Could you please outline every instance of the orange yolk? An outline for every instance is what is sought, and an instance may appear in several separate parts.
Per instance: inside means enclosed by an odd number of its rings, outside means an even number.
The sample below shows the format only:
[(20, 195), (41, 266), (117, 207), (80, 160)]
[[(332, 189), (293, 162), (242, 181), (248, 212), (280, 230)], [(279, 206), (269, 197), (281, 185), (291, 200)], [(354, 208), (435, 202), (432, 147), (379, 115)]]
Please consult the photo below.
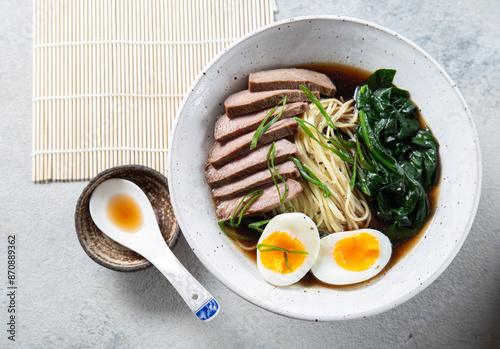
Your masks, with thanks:
[[(288, 262), (289, 269), (287, 266), (285, 259), (285, 252), (279, 251), (260, 252), (260, 259), (263, 266), (268, 269), (276, 272), (285, 274), (293, 272), (300, 267), (306, 258), (305, 254), (286, 253)], [(263, 240), (262, 244), (270, 245), (293, 251), (306, 251), (304, 245), (297, 239), (291, 237), (288, 233), (276, 231)]]
[(333, 256), (339, 266), (350, 271), (362, 271), (366, 270), (377, 261), (380, 254), (380, 246), (377, 238), (370, 234), (366, 233), (358, 233), (340, 240), (335, 244)]

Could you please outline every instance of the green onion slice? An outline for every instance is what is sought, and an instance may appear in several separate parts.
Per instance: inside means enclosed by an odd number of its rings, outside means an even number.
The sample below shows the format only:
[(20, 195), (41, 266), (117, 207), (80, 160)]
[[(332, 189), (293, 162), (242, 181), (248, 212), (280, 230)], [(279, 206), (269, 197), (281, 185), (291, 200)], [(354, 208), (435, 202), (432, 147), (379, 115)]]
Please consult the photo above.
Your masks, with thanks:
[[(271, 221), (271, 219), (265, 219), (267, 220), (258, 221), (248, 224), (248, 228), (249, 228), (262, 232), (264, 229), (261, 228), (261, 226), (265, 225)], [(285, 213), (289, 211), (291, 212), (295, 212), (295, 208), (293, 206), (289, 206), (284, 210), (280, 213)]]
[(345, 147), (349, 148), (353, 148), (356, 146), (355, 142), (345, 140), (340, 136), (338, 128), (336, 127), (321, 103), (315, 95), (308, 89), (304, 85), (300, 85), (300, 87), (306, 96), (310, 99), (313, 104), (315, 104), (320, 111), (323, 116), (327, 121), (328, 126), (334, 130), (335, 130), (335, 133), (339, 139), (339, 142)]
[(285, 264), (287, 268), (291, 271), (292, 271), (291, 267), (289, 266), (287, 253), (285, 251), (284, 256)]
[(310, 254), (306, 251), (302, 251), (290, 250), (275, 246), (266, 244), (258, 244), (257, 246), (258, 250), (262, 253), (274, 251), (279, 251), (287, 253), (296, 254), (302, 254), (306, 255)]
[(330, 232), (324, 231), (319, 230), (318, 232), (319, 232), (320, 237), (324, 237), (325, 236), (330, 235)]
[(304, 85), (300, 85), (300, 87), (306, 96), (310, 99), (312, 103), (316, 105), (316, 106), (327, 121), (328, 126), (335, 130), (337, 129), (333, 122), (317, 97), (306, 87)]
[(226, 227), (226, 222), (222, 221), (219, 221), (218, 224), (222, 231), (226, 234), (234, 238), (242, 240), (252, 240), (251, 238), (230, 232)]
[[(262, 195), (263, 191), (262, 189), (259, 189), (248, 194), (241, 200), (236, 209), (233, 213), (230, 220), (229, 225), (234, 228), (234, 227), (238, 227), (242, 220), (244, 214), (247, 209), (256, 199)], [(238, 211), (248, 197), (251, 197), (249, 201), (244, 205), (239, 214), (237, 223), (234, 222), (235, 216)]]
[(357, 163), (358, 153), (355, 154), (353, 169), (353, 172), (351, 177), (350, 186), (350, 190), (353, 191), (355, 186), (356, 179), (357, 167)]
[(329, 192), (328, 186), (327, 188), (326, 184), (322, 183), (316, 175), (306, 166), (300, 162), (297, 158), (291, 157), (290, 156), (290, 160), (296, 165), (298, 169), (301, 174), (301, 176), (309, 182), (319, 187), (323, 190), (323, 196), (326, 198), (333, 195)]
[[(267, 157), (267, 162), (268, 168), (270, 172), (274, 183), (278, 192), (280, 203), (281, 204), (283, 204), (285, 199), (286, 199), (287, 193), (287, 186), (286, 181), (277, 171), (274, 164), (275, 153), (276, 151), (275, 142), (273, 142), (268, 152)], [(284, 189), (283, 196), (281, 195), (278, 184), (276, 178), (276, 177), (281, 181), (284, 183)]]
[[(312, 124), (298, 117), (294, 117), (294, 119), (299, 125), (304, 132), (321, 146), (331, 151), (337, 155), (343, 161), (352, 164), (353, 160), (349, 152), (342, 144), (325, 136)], [(312, 132), (307, 126), (308, 125), (313, 128), (317, 131), (319, 135), (331, 143), (338, 147), (338, 149), (329, 146), (321, 142)]]
[[(256, 148), (258, 141), (258, 140), (262, 134), (266, 132), (275, 122), (277, 122), (282, 115), (286, 105), (287, 97), (286, 95), (281, 101), (276, 104), (272, 110), (268, 113), (255, 132), (251, 142), (250, 149), (252, 150)], [(269, 118), (274, 112), (280, 104), (284, 104), (279, 114), (275, 117), (268, 123), (266, 125), (266, 123)]]
[(272, 219), (267, 219), (265, 220), (249, 223), (248, 228), (254, 229), (261, 232), (265, 229), (260, 228), (262, 227), (260, 226), (266, 225)]
[(258, 244), (257, 246), (258, 250), (262, 253), (274, 251), (279, 251), (284, 252), (285, 265), (290, 271), (292, 270), (289, 265), (288, 262), (288, 258), (287, 254), (289, 253), (294, 254), (301, 254), (306, 255), (310, 254), (306, 251), (302, 251), (290, 250), (271, 245), (263, 244)]
[(356, 146), (356, 142), (354, 141), (345, 140), (340, 134), (340, 131), (336, 131), (335, 133), (340, 143), (346, 148), (355, 148)]

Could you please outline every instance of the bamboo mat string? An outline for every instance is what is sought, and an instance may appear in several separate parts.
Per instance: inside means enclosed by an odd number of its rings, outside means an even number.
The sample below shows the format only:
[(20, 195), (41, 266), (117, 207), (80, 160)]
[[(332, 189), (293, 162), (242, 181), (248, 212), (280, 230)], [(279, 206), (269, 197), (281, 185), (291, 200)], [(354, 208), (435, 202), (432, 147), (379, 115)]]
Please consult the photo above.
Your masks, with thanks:
[(166, 174), (168, 139), (178, 107), (189, 86), (204, 66), (227, 45), (243, 35), (273, 21), (275, 0), (35, 0), (33, 15), (34, 30), (33, 41), (33, 124), (32, 179), (37, 182), (56, 180), (87, 180), (109, 167), (127, 164), (143, 164)]

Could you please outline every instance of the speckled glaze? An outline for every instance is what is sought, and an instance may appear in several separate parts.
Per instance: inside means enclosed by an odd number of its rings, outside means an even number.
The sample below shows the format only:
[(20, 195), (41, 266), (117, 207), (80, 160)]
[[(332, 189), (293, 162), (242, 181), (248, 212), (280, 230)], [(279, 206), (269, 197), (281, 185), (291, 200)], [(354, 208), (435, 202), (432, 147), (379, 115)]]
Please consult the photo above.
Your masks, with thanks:
[(99, 264), (113, 270), (124, 272), (131, 272), (145, 269), (151, 266), (150, 262), (135, 252), (121, 245), (108, 237), (99, 230), (91, 218), (89, 210), (89, 200), (94, 189), (105, 180), (112, 178), (120, 178), (130, 180), (141, 188), (146, 194), (151, 203), (163, 236), (170, 249), (174, 247), (180, 234), (180, 230), (172, 208), (167, 180), (161, 173), (147, 167), (138, 165), (126, 165), (112, 168), (102, 172), (92, 179), (82, 193), (77, 202), (75, 214), (75, 227), (79, 241), (84, 250), (90, 258)]
[[(224, 284), (243, 298), (267, 310), (295, 318), (324, 321), (339, 320), (373, 315), (397, 306), (421, 291), (440, 275), (450, 263), (461, 247), (471, 227), (479, 202), (482, 172), (479, 146), (474, 125), (466, 104), (457, 88), (445, 71), (421, 49), (397, 33), (369, 22), (337, 16), (313, 16), (286, 20), (272, 24), (246, 36), (226, 49), (211, 62), (200, 75), (183, 101), (177, 117), (169, 150), (169, 179), (173, 207), (180, 225), (188, 242), (199, 259)], [(345, 288), (306, 286), (273, 287), (261, 278), (254, 262), (245, 257), (218, 228), (209, 186), (205, 182), (203, 165), (213, 141), (213, 128), (217, 115), (223, 114), (223, 101), (229, 95), (245, 88), (249, 72), (312, 63), (325, 63), (329, 62), (347, 64), (373, 71), (379, 68), (397, 68), (395, 84), (410, 91), (412, 99), (420, 108), (423, 116), (440, 143), (441, 168), (440, 191), (437, 206), (422, 238), (409, 254), (379, 277), (361, 285)]]

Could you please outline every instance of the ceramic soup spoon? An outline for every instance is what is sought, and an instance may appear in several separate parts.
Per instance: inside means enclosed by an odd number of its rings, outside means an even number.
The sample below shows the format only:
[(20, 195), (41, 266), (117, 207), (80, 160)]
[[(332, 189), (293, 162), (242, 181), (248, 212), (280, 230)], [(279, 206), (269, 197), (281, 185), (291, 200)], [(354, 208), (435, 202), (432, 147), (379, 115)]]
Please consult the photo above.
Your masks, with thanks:
[(173, 254), (165, 242), (160, 231), (154, 211), (145, 193), (136, 184), (124, 179), (113, 178), (103, 182), (96, 187), (91, 196), (89, 206), (91, 217), (99, 229), (110, 238), (141, 255), (152, 263), (168, 279), (190, 308), (201, 320), (209, 320), (216, 316), (219, 310), (219, 304), (205, 288), (189, 273)]

